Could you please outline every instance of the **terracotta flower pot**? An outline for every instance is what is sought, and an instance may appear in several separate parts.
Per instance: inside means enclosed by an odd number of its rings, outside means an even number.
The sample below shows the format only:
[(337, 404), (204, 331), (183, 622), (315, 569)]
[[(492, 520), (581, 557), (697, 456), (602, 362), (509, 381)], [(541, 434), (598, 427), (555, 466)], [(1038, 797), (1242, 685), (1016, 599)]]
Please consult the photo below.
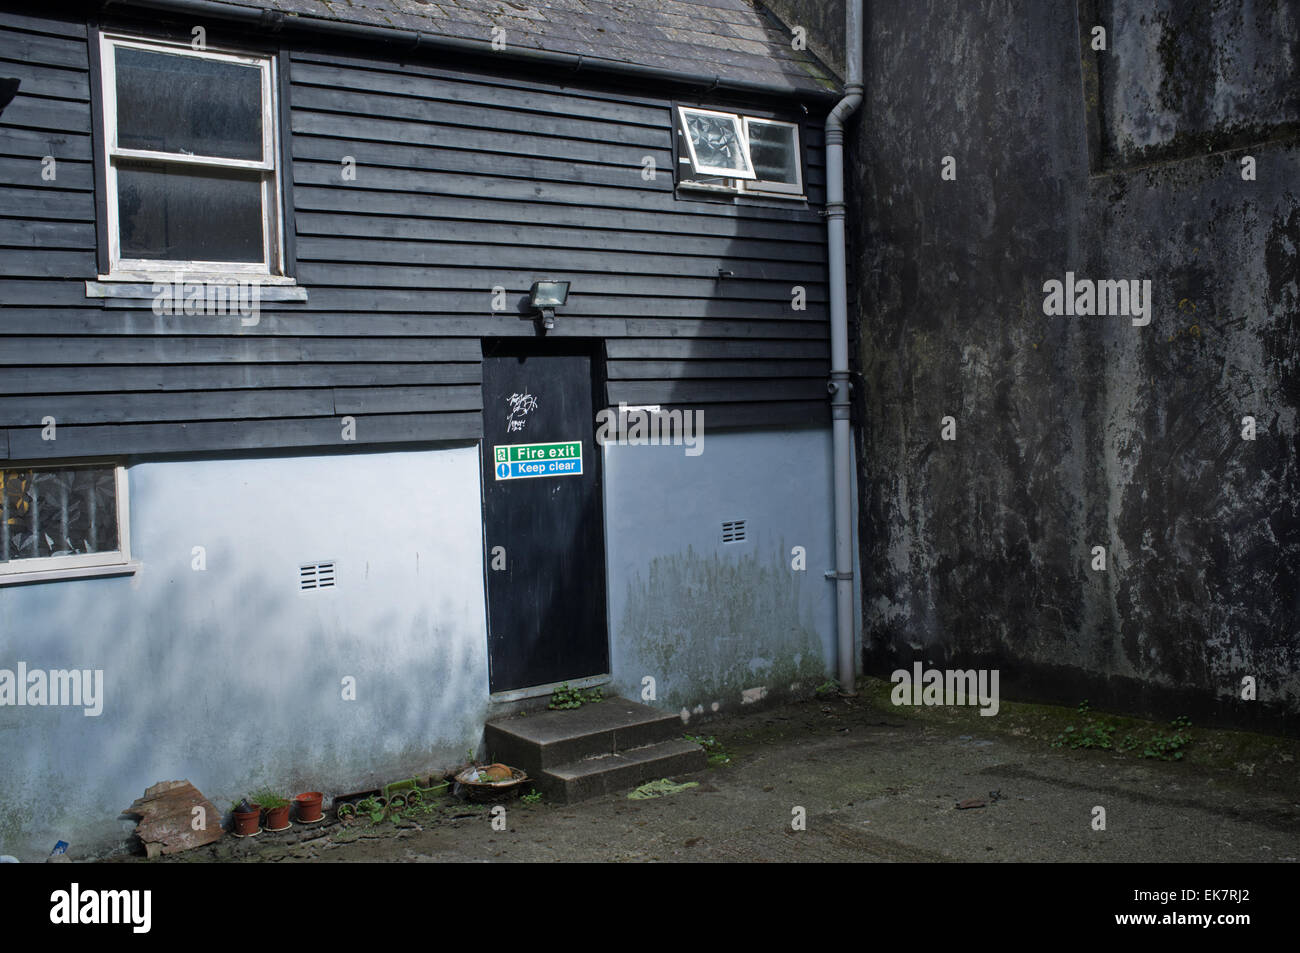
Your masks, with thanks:
[(277, 831), (282, 830), (290, 826), (289, 815), (290, 809), (290, 805), (285, 805), (282, 807), (266, 809), (266, 829), (269, 831)]
[(323, 796), (321, 792), (308, 792), (297, 795), (294, 799), (298, 810), (298, 820), (306, 824), (320, 819), (322, 815), (322, 806)]
[(259, 820), (261, 813), (260, 807), (254, 803), (251, 810), (247, 812), (232, 811), (234, 833), (241, 836), (246, 836), (257, 833), (259, 829)]

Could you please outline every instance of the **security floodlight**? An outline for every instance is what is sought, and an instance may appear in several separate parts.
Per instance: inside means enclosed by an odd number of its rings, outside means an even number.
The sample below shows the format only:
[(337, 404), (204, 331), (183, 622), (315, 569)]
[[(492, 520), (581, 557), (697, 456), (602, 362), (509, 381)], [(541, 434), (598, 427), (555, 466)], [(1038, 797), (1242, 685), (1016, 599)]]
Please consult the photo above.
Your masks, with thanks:
[(555, 308), (566, 304), (570, 281), (541, 280), (533, 283), (530, 292), (530, 306), (540, 314), (542, 333), (555, 327)]

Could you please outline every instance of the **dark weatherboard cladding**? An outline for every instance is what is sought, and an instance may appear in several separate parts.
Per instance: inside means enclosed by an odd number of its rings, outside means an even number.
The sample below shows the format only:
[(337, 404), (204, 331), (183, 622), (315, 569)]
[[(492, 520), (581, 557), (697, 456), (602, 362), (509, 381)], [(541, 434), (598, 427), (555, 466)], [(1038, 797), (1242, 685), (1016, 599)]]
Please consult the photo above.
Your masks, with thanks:
[[(102, 189), (97, 187), (92, 31), (83, 20), (2, 12), (0, 16), (0, 78), (17, 78), (20, 87), (0, 119), (0, 456), (12, 459), (343, 445), (341, 418), (355, 418), (353, 445), (479, 438), (482, 434), (481, 338), (537, 336), (524, 302), (532, 281), (550, 277), (571, 281), (571, 294), (548, 338), (580, 337), (602, 341), (606, 402), (701, 407), (711, 425), (821, 423), (826, 417), (825, 380), (828, 374), (821, 120), (825, 99), (734, 100), (659, 83), (565, 78), (389, 52), (381, 47), (211, 24), (209, 43), (278, 49), (288, 155), (289, 268), (306, 301), (264, 300), (256, 324), (228, 316), (155, 314), (148, 300), (88, 296), (86, 283), (101, 273)], [(801, 122), (807, 202), (762, 197), (734, 201), (678, 195), (674, 185), (674, 105), (679, 102)], [(142, 36), (162, 29), (158, 15), (143, 21), (106, 21), (102, 26)], [(41, 439), (46, 417), (57, 420), (58, 440)], [(805, 310), (791, 308), (795, 287), (804, 289)], [(342, 175), (345, 156), (353, 162), (354, 178)], [(58, 172), (41, 176), (47, 155)]]

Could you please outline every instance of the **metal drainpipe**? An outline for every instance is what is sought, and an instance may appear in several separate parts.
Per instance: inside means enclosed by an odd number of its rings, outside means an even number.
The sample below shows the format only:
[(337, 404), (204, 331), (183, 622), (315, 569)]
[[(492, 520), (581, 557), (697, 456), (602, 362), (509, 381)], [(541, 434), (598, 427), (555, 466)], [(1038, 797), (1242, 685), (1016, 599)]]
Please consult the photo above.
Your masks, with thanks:
[(844, 121), (862, 103), (864, 87), (862, 81), (862, 0), (848, 0), (846, 7), (846, 93), (830, 114), (825, 125), (827, 181), (827, 219), (830, 297), (831, 349), (831, 375), (828, 386), (831, 396), (832, 417), (836, 569), (827, 575), (836, 581), (836, 602), (838, 679), (842, 692), (856, 693), (856, 667), (854, 654), (851, 468), (850, 387), (848, 336), (844, 169)]

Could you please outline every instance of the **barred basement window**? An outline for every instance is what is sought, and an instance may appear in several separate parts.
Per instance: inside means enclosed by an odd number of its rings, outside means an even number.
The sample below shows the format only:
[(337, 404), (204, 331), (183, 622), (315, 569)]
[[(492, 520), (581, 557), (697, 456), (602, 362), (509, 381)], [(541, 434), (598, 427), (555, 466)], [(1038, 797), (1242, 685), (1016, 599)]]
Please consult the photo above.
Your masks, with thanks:
[(129, 562), (126, 468), (112, 465), (70, 465), (8, 466), (0, 470), (0, 582), (22, 581), (23, 574), (124, 565)]
[(101, 38), (103, 108), (108, 220), (107, 229), (111, 277), (148, 277), (162, 271), (195, 274), (270, 276), (284, 274), (273, 57), (193, 49), (188, 46), (104, 34)]

